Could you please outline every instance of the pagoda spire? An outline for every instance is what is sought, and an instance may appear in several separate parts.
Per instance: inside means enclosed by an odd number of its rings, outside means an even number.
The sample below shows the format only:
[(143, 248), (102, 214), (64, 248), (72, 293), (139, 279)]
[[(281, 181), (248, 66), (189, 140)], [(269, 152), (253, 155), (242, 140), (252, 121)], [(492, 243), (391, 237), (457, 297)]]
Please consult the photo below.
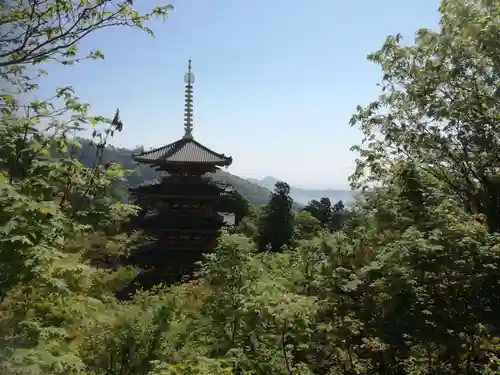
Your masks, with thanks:
[(184, 127), (185, 133), (183, 138), (188, 139), (193, 139), (192, 131), (193, 129), (193, 86), (195, 78), (192, 72), (191, 59), (189, 59), (188, 64), (188, 72), (184, 75), (185, 89), (185, 106), (184, 123)]

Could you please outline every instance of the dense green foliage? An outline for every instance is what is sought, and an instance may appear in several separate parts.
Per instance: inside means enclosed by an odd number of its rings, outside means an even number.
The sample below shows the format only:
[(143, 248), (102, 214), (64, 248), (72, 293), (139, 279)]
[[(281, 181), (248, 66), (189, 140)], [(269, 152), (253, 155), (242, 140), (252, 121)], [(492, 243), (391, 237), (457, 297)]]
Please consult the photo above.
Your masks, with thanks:
[[(498, 146), (500, 102), (500, 8), (496, 0), (444, 0), (441, 5), (441, 23), (439, 31), (421, 30), (414, 45), (403, 45), (399, 37), (389, 37), (381, 50), (369, 56), (383, 69), (382, 92), (378, 100), (358, 109), (352, 120), (365, 134), (352, 184), (366, 189), (342, 224), (332, 222), (333, 214), (344, 210), (325, 201), (312, 202), (305, 211), (292, 212), (286, 184), (280, 182), (266, 207), (254, 206), (237, 227), (221, 234), (217, 252), (206, 256), (196, 282), (158, 288), (126, 302), (116, 301), (115, 293), (136, 271), (125, 267), (97, 268), (85, 260), (100, 255), (109, 260), (126, 251), (138, 236), (120, 233), (120, 226), (136, 209), (113, 199), (115, 184), (126, 173), (115, 164), (103, 163), (101, 152), (109, 136), (124, 127), (117, 115), (114, 119), (87, 116), (88, 105), (78, 102), (70, 87), (57, 91), (58, 100), (37, 101), (21, 106), (19, 96), (37, 87), (37, 77), (28, 75), (24, 63), (42, 64), (46, 58), (69, 64), (77, 57), (78, 38), (105, 25), (143, 27), (147, 19), (134, 12), (127, 1), (113, 11), (110, 2), (80, 2), (78, 7), (64, 0), (47, 3), (28, 0), (1, 3), (0, 24), (16, 25), (12, 44), (0, 42), (0, 73), (12, 86), (1, 93), (3, 103), (0, 130), (0, 375), (84, 374), (91, 375), (225, 375), (499, 374), (500, 368), (500, 240), (498, 214), (500, 198)], [(49, 157), (75, 147), (66, 134), (83, 124), (107, 123), (105, 132), (94, 136), (97, 163), (91, 166), (82, 163), (72, 151), (70, 157)], [(259, 243), (271, 244), (274, 251), (259, 251)], [(153, 13), (162, 16), (167, 8), (157, 8)], [(61, 18), (75, 22), (58, 23)]]
[(330, 199), (325, 197), (318, 201), (313, 199), (309, 204), (305, 206), (303, 210), (310, 213), (314, 217), (319, 221), (322, 227), (329, 230), (334, 231), (342, 229), (344, 223), (348, 216), (348, 212), (346, 209), (344, 204), (341, 200), (332, 206)]
[(284, 182), (277, 182), (273, 193), (270, 198), (269, 202), (264, 208), (258, 220), (258, 246), (261, 251), (268, 250), (274, 252), (278, 252), (282, 250), (284, 246), (290, 246), (293, 233), (293, 225), (292, 200), (290, 196), (290, 188), (288, 184)]

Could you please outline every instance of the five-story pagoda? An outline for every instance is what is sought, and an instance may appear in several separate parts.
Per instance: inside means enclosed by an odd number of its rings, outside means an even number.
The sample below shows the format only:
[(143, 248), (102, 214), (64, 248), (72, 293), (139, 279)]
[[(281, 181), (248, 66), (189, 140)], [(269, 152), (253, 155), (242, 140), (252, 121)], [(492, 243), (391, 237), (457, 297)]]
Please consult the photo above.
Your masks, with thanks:
[(214, 172), (220, 167), (228, 167), (232, 162), (232, 158), (215, 152), (193, 139), (193, 90), (194, 76), (191, 70), (191, 60), (189, 60), (188, 71), (185, 76), (185, 110), (184, 135), (180, 140), (159, 148), (134, 155), (135, 161), (149, 165), (168, 174), (158, 183), (130, 189), (138, 204), (147, 208), (145, 214), (141, 219), (140, 227), (152, 241), (133, 252), (129, 258), (130, 263), (135, 264), (145, 270), (136, 281), (146, 288), (161, 282), (171, 283), (180, 280), (182, 276), (192, 274), (196, 262), (201, 259), (201, 254), (213, 251), (217, 244), (218, 232), (224, 223), (223, 216), (218, 212), (229, 212), (232, 200), (240, 198), (230, 186), (215, 182), (203, 175)]

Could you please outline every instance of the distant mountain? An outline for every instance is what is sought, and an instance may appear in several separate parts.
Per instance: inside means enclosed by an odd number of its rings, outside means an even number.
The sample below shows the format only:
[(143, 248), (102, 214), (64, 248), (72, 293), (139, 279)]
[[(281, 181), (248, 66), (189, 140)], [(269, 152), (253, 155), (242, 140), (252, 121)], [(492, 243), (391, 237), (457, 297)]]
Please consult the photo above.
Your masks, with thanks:
[[(341, 199), (344, 203), (348, 203), (353, 200), (354, 194), (351, 190), (343, 189), (305, 189), (293, 186), (291, 186), (290, 196), (298, 203), (304, 205), (313, 200), (318, 200), (324, 197), (328, 197), (332, 203), (335, 203)], [(272, 191), (276, 182), (281, 181), (273, 176), (268, 176), (261, 179), (255, 179), (249, 178), (248, 181)]]
[[(127, 185), (134, 187), (145, 182), (153, 181), (161, 177), (161, 173), (145, 165), (138, 164), (132, 159), (132, 154), (143, 150), (135, 149), (116, 148), (112, 146), (108, 146), (103, 150), (102, 162), (114, 162), (120, 164), (123, 169), (134, 171), (127, 176)], [(222, 181), (232, 185), (235, 189), (251, 203), (258, 205), (267, 204), (270, 194), (270, 190), (265, 187), (242, 178), (223, 170), (219, 170), (211, 176), (217, 181)], [(78, 139), (82, 146), (81, 155), (81, 159), (84, 164), (88, 166), (93, 165), (95, 158), (95, 151), (91, 145), (90, 141), (85, 139)], [(295, 204), (294, 208), (299, 209), (301, 205)]]

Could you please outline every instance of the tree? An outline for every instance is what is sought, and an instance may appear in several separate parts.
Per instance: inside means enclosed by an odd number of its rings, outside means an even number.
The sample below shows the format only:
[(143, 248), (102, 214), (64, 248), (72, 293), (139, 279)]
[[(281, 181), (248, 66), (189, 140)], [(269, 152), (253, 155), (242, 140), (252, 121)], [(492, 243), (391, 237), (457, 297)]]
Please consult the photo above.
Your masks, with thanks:
[(328, 228), (330, 224), (332, 217), (332, 207), (330, 199), (326, 197), (319, 199), (319, 201), (315, 200), (310, 201), (302, 210), (310, 213), (310, 214), (318, 220), (323, 228)]
[[(36, 84), (31, 81), (38, 76), (29, 76), (24, 74), (28, 65), (37, 65), (43, 62), (54, 61), (67, 65), (86, 59), (100, 59), (104, 57), (101, 51), (93, 51), (86, 55), (78, 55), (78, 43), (89, 34), (101, 29), (118, 26), (122, 26), (142, 29), (153, 35), (153, 31), (144, 24), (154, 17), (166, 17), (168, 12), (172, 7), (168, 5), (155, 7), (150, 12), (142, 14), (134, 9), (132, 0), (119, 1), (107, 0), (86, 0), (75, 3), (68, 0), (52, 1), (26, 0), (11, 0), (0, 2), (0, 23), (1, 27), (0, 48), (0, 76), (12, 85), (9, 89), (36, 89)], [(39, 70), (38, 75), (45, 74), (44, 70)]]
[(366, 187), (382, 181), (387, 177), (393, 164), (405, 160), (415, 163), (417, 168), (423, 169), (443, 182), (443, 188), (448, 190), (472, 213), (486, 214), (490, 230), (500, 231), (500, 221), (497, 214), (500, 208), (500, 190), (499, 175), (500, 155), (497, 151), (500, 146), (498, 114), (500, 110), (500, 9), (497, 1), (483, 0), (464, 1), (460, 0), (445, 0), (440, 5), (441, 16), (440, 29), (436, 31), (425, 29), (419, 30), (414, 45), (403, 45), (401, 35), (388, 37), (383, 47), (369, 56), (370, 60), (380, 65), (383, 71), (382, 93), (377, 100), (364, 107), (358, 107), (357, 112), (351, 119), (351, 124), (359, 126), (365, 136), (363, 144), (353, 148), (360, 152), (356, 173), (351, 178), (354, 187)]
[(330, 230), (335, 231), (341, 230), (347, 217), (347, 213), (345, 207), (345, 206), (342, 200), (340, 200), (332, 207), (331, 212), (331, 218), (330, 222), (329, 227)]
[[(0, 77), (3, 82), (0, 91), (0, 327), (3, 349), (0, 354), (0, 373), (18, 374), (69, 373), (80, 370), (85, 365), (69, 346), (77, 326), (83, 327), (91, 318), (87, 306), (93, 305), (97, 314), (103, 307), (102, 301), (93, 299), (89, 290), (98, 272), (79, 260), (83, 252), (79, 240), (84, 232), (107, 232), (135, 212), (135, 207), (118, 202), (110, 197), (116, 181), (123, 178), (124, 171), (112, 163), (102, 163), (102, 152), (109, 138), (124, 127), (117, 111), (114, 118), (88, 115), (89, 105), (79, 101), (71, 87), (60, 88), (50, 97), (26, 102), (27, 92), (37, 90), (40, 75), (47, 74), (43, 67), (49, 61), (68, 65), (86, 58), (104, 58), (99, 50), (83, 56), (78, 54), (78, 43), (88, 35), (102, 28), (121, 26), (141, 29), (151, 33), (145, 22), (155, 16), (165, 16), (168, 7), (158, 7), (143, 16), (134, 10), (130, 2), (119, 3), (105, 0), (75, 2), (64, 0), (53, 1), (13, 0), (0, 3)], [(93, 135), (95, 163), (88, 168), (79, 161), (79, 143), (68, 136), (82, 129), (83, 124), (94, 126), (101, 124), (107, 125), (102, 133), (95, 130)]]
[(310, 201), (304, 208), (303, 211), (309, 212), (310, 214), (318, 220), (323, 228), (328, 229), (332, 231), (337, 231), (341, 229), (346, 218), (346, 213), (344, 203), (340, 199), (336, 204), (332, 206), (329, 198), (325, 197), (320, 199), (320, 201), (314, 200)]
[(264, 209), (264, 207), (256, 205), (249, 204), (248, 209), (248, 214), (235, 226), (234, 231), (236, 233), (240, 233), (257, 242), (258, 234), (258, 225), (259, 221)]
[(313, 238), (321, 228), (321, 225), (318, 219), (316, 218), (310, 213), (303, 210), (298, 212), (294, 212), (294, 243), (298, 240), (307, 239)]
[(287, 183), (279, 181), (275, 184), (275, 188), (265, 209), (259, 220), (258, 229), (258, 240), (259, 248), (262, 252), (270, 246), (270, 251), (277, 252), (281, 251), (282, 247), (290, 244), (293, 234), (293, 225), (294, 219), (292, 209), (293, 200), (290, 196), (290, 187)]

